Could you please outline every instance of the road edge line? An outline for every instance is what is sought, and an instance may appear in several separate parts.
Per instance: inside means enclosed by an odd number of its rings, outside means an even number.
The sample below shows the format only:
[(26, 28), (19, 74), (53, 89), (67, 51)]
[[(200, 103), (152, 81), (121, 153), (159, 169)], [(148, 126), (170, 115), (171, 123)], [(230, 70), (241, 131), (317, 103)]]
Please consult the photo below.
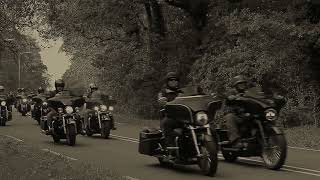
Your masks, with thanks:
[(53, 151), (45, 148), (40, 150), (42, 150), (42, 151), (51, 153), (55, 155), (63, 157), (68, 159), (71, 160), (75, 161), (78, 160), (78, 159), (64, 155), (60, 153)]

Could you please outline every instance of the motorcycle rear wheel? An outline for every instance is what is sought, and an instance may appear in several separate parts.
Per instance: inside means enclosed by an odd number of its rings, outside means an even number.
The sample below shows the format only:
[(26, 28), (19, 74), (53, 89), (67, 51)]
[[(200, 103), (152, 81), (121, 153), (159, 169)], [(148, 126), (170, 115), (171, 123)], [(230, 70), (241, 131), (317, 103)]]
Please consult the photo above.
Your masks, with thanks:
[(265, 163), (265, 164), (268, 169), (277, 170), (281, 168), (284, 164), (287, 156), (287, 143), (284, 135), (282, 134), (280, 135), (274, 135), (269, 137), (269, 147), (264, 147), (262, 153), (262, 158)]
[(234, 153), (227, 151), (223, 151), (222, 149), (222, 154), (224, 158), (227, 162), (234, 162), (238, 159), (238, 155), (237, 157)]

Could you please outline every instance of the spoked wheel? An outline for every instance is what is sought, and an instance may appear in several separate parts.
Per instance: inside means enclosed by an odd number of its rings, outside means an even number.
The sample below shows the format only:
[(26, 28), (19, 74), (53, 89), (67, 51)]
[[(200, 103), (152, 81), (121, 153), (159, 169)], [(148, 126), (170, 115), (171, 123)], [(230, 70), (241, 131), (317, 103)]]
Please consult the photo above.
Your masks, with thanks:
[(227, 162), (233, 162), (237, 160), (238, 158), (239, 157), (232, 152), (228, 151), (223, 151), (222, 149), (222, 154), (224, 158)]
[(262, 155), (262, 157), (265, 163), (266, 167), (270, 169), (277, 170), (281, 168), (284, 164), (286, 159), (287, 153), (287, 143), (285, 138), (284, 135), (273, 135), (275, 136), (270, 136), (268, 140), (268, 146), (263, 148)]
[(215, 143), (213, 142), (206, 142), (205, 145), (200, 148), (200, 151), (202, 155), (203, 156), (198, 159), (199, 163), (199, 166), (202, 171), (203, 174), (207, 176), (213, 176), (216, 174), (218, 163), (217, 151), (217, 147)]

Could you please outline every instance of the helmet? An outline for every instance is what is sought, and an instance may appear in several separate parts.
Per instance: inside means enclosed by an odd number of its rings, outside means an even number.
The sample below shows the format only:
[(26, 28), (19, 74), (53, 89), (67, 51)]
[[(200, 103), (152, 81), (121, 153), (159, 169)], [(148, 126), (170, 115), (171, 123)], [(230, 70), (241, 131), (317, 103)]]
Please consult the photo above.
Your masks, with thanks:
[(44, 93), (44, 89), (41, 87), (38, 88), (38, 93)]
[(248, 82), (244, 76), (242, 75), (237, 75), (239, 76), (235, 76), (232, 80), (232, 85), (234, 88), (237, 84), (242, 83), (247, 83)]
[(24, 88), (20, 88), (20, 90), (21, 92), (25, 92), (25, 89)]
[(90, 89), (92, 90), (93, 89), (97, 90), (98, 88), (95, 83), (91, 83), (89, 86)]
[(55, 81), (55, 88), (60, 87), (64, 88), (65, 84), (65, 82), (61, 79), (59, 79)]
[(5, 90), (4, 86), (0, 85), (0, 91), (4, 91)]
[(166, 75), (166, 79), (168, 79), (166, 80), (173, 79), (179, 80), (179, 78), (176, 72), (170, 72)]

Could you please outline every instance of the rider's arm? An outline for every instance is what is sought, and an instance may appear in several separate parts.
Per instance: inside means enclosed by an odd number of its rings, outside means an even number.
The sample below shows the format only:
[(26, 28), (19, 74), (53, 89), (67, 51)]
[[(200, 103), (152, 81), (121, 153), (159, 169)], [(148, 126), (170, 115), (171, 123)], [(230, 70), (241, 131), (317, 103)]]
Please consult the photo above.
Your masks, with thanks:
[(162, 91), (158, 93), (158, 103), (161, 105), (159, 106), (164, 106), (167, 102), (168, 100), (164, 92)]

